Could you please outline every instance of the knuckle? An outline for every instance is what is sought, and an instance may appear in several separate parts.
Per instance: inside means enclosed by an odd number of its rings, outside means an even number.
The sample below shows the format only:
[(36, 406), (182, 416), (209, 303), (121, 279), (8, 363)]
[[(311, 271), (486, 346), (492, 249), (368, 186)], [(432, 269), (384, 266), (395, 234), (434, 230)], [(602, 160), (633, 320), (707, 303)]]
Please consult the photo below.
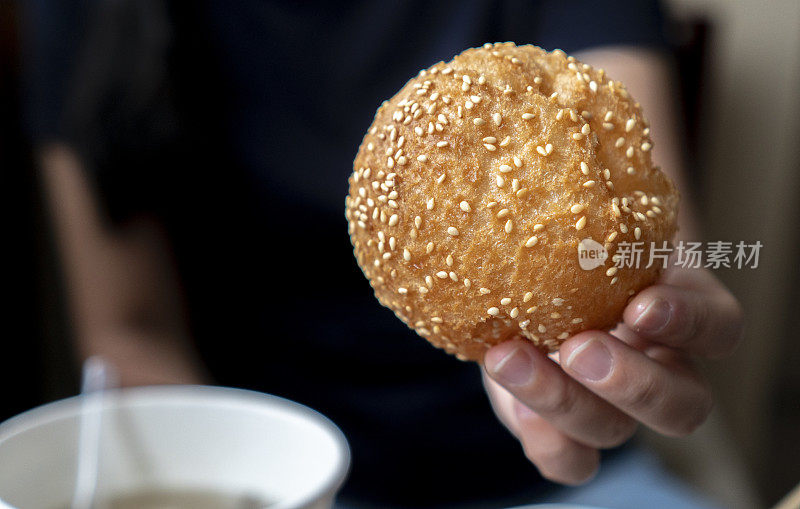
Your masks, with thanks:
[(638, 427), (637, 423), (633, 419), (627, 418), (609, 420), (612, 423), (608, 426), (606, 431), (600, 441), (597, 447), (606, 448), (612, 448), (623, 444), (633, 437)]
[(635, 412), (649, 412), (657, 408), (661, 403), (661, 389), (656, 379), (651, 375), (647, 375), (638, 378), (636, 382), (626, 387), (621, 396), (620, 401), (621, 405), (626, 408)]
[(678, 422), (674, 430), (674, 436), (683, 437), (688, 436), (699, 428), (707, 419), (713, 408), (713, 400), (709, 392), (704, 387), (694, 399), (692, 403), (682, 407), (680, 414), (681, 418)]
[(570, 388), (570, 384), (562, 382), (551, 384), (535, 402), (534, 409), (538, 412), (545, 415), (569, 415), (575, 410), (578, 404), (578, 392)]

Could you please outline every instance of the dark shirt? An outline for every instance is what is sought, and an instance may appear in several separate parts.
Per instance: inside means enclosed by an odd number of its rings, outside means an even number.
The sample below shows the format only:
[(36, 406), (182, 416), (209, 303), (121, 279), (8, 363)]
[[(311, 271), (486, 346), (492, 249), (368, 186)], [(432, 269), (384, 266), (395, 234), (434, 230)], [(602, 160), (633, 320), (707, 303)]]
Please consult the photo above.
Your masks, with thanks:
[(485, 42), (510, 40), (570, 51), (605, 44), (662, 45), (661, 17), (654, 1), (455, 1), (220, 1), (164, 3), (159, 1), (63, 2), (35, 0), (28, 7), (30, 126), (34, 140), (65, 139), (81, 153), (99, 188), (110, 218), (118, 224), (141, 212), (157, 216), (167, 229), (188, 304), (191, 329), (201, 356), (220, 384), (254, 389), (287, 397), (318, 409), (339, 425), (350, 440), (354, 463), (342, 497), (379, 505), (431, 505), (489, 499), (546, 486), (509, 433), (496, 421), (483, 391), (478, 366), (460, 362), (429, 345), (378, 304), (354, 260), (342, 211), (354, 154), (380, 102), (390, 97), (418, 70)]

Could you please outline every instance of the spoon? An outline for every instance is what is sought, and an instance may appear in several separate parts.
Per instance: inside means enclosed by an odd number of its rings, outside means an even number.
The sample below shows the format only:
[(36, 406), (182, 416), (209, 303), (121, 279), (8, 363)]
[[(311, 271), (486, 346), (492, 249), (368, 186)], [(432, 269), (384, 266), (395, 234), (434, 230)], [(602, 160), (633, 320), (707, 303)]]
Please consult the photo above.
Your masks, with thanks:
[(100, 440), (100, 436), (102, 421), (102, 408), (106, 389), (117, 386), (116, 376), (111, 365), (99, 356), (94, 356), (89, 358), (84, 362), (82, 370), (81, 397), (81, 412), (79, 418), (79, 431), (77, 453), (77, 466), (76, 481), (71, 505), (72, 509), (89, 509), (93, 506), (97, 487)]

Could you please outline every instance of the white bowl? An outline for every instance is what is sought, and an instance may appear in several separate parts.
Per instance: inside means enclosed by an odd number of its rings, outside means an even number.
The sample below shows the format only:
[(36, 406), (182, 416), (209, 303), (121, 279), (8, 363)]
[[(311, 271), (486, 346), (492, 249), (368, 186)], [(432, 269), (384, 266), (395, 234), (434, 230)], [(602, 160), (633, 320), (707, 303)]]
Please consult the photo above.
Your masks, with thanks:
[[(336, 493), (346, 477), (350, 460), (349, 448), (343, 434), (330, 420), (309, 408), (275, 396), (229, 388), (201, 386), (152, 386), (109, 391), (102, 404), (97, 498), (130, 493), (149, 487), (180, 489), (211, 489), (252, 495), (270, 502), (269, 508), (331, 508)], [(78, 396), (38, 407), (0, 424), (0, 509), (50, 509), (69, 506), (75, 485), (78, 435), (82, 399)]]

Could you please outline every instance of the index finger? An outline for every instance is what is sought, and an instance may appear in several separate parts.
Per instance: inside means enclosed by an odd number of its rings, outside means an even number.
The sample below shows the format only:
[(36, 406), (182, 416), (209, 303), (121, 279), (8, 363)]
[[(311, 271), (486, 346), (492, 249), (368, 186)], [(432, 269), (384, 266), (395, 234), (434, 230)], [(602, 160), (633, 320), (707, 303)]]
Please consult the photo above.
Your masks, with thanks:
[(624, 312), (624, 321), (633, 331), (644, 339), (679, 348), (697, 354), (712, 358), (718, 358), (729, 354), (734, 350), (742, 335), (742, 312), (736, 299), (722, 287), (705, 290), (688, 288), (666, 284), (660, 284), (649, 287), (641, 292), (629, 303)]

